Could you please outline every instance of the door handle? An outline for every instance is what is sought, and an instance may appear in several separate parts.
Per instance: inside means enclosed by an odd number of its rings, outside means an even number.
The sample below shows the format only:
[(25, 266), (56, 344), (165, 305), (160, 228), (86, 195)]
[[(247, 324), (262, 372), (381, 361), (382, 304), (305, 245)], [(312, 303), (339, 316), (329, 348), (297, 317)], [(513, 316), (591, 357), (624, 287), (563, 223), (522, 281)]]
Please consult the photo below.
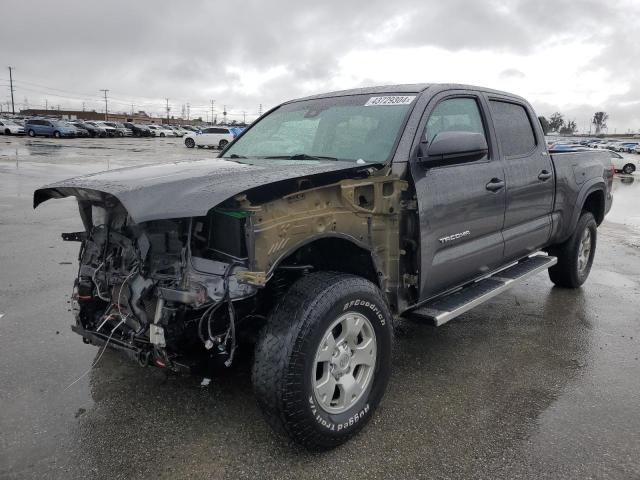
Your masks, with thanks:
[(544, 181), (545, 181), (551, 178), (552, 176), (552, 174), (546, 170), (543, 170), (539, 173), (538, 178), (539, 180)]
[(486, 189), (493, 192), (496, 192), (505, 187), (505, 183), (503, 180), (496, 178), (492, 178), (490, 182), (486, 184)]

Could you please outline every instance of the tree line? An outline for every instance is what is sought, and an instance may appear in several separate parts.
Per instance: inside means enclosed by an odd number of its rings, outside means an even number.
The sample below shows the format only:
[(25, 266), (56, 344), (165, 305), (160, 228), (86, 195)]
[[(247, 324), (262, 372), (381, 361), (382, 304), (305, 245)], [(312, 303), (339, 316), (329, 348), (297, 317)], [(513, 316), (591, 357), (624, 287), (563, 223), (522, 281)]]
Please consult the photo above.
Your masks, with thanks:
[[(559, 112), (554, 112), (548, 119), (544, 116), (540, 116), (538, 117), (545, 134), (552, 133), (556, 133), (564, 135), (570, 135), (576, 133), (577, 127), (575, 120), (565, 120), (564, 115)], [(609, 117), (607, 113), (602, 111), (600, 111), (595, 113), (590, 123), (595, 127), (595, 134), (598, 135), (608, 127), (606, 123)]]

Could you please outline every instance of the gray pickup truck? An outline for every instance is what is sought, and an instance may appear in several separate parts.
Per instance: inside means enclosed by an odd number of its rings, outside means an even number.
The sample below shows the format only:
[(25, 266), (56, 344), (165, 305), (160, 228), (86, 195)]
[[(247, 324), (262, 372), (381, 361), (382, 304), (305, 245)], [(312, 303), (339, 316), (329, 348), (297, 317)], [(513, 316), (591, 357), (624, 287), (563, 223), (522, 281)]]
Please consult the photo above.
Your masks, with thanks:
[(62, 239), (81, 242), (73, 299), (76, 332), (88, 343), (120, 350), (139, 363), (176, 371), (203, 372), (228, 367), (242, 351), (255, 352), (252, 377), (259, 404), (271, 426), (311, 450), (328, 449), (344, 442), (364, 426), (382, 399), (390, 375), (393, 326), (400, 317), (415, 317), (440, 325), (541, 271), (548, 270), (551, 281), (560, 287), (579, 288), (588, 276), (595, 255), (596, 229), (610, 208), (613, 172), (608, 152), (594, 151), (550, 154), (534, 111), (524, 99), (507, 93), (469, 86), (416, 84), (369, 88), (324, 94), (287, 102), (264, 114), (214, 158), (119, 169), (58, 182), (34, 191), (34, 207), (50, 198), (76, 196), (85, 231), (64, 233)]

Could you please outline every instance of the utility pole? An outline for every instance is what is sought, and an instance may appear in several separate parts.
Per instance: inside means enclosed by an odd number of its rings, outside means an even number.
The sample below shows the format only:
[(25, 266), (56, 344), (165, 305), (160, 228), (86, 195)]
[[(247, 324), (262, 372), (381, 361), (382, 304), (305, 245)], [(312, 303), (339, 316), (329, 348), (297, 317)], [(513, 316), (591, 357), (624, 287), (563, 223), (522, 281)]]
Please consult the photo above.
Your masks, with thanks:
[(45, 99), (45, 111), (48, 111), (48, 101), (49, 100)]
[(227, 107), (228, 106), (224, 105), (223, 114), (223, 124), (226, 125), (227, 123)]
[(85, 112), (85, 103), (83, 100), (82, 105), (82, 111)]
[(211, 106), (211, 118), (213, 121), (214, 112), (214, 108), (215, 100), (213, 99), (210, 100)]
[(110, 90), (108, 89), (100, 89), (100, 91), (104, 92), (105, 106), (105, 121), (109, 120), (108, 119), (108, 107), (107, 92)]
[(261, 103), (260, 105), (259, 103), (258, 116), (261, 116), (262, 114), (263, 107)]
[(13, 67), (9, 66), (8, 69), (9, 69), (10, 81), (11, 100), (12, 110), (12, 114), (15, 115), (14, 98), (14, 91), (12, 77), (12, 71)]
[(187, 116), (187, 120), (190, 120), (190, 103), (187, 102), (186, 107)]
[(166, 113), (167, 123), (169, 120), (169, 114), (170, 110), (169, 103), (169, 99), (167, 98), (165, 98), (166, 102)]
[(243, 122), (246, 126), (246, 111), (241, 112), (243, 113)]

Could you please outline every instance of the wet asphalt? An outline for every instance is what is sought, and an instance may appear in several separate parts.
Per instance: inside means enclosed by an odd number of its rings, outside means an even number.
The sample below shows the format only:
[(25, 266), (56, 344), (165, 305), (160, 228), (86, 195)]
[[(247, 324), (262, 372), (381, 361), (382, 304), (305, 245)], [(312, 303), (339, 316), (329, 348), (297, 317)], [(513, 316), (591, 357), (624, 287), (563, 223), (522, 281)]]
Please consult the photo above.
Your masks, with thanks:
[[(581, 290), (556, 289), (543, 274), (439, 328), (407, 321), (402, 323), (395, 344), (392, 379), (384, 401), (370, 424), (348, 444), (325, 454), (309, 454), (274, 436), (260, 415), (251, 392), (249, 354), (204, 389), (199, 378), (168, 376), (158, 369), (142, 369), (108, 350), (93, 369), (99, 348), (85, 344), (70, 329), (69, 295), (77, 266), (77, 244), (60, 241), (60, 232), (82, 229), (73, 200), (49, 201), (34, 211), (31, 207), (33, 188), (62, 178), (126, 165), (214, 156), (215, 151), (186, 149), (179, 139), (50, 140), (0, 137), (0, 478), (110, 478), (200, 478), (223, 479), (300, 478), (603, 479), (640, 479), (640, 175), (615, 178), (614, 209), (600, 228), (596, 258), (590, 278)], [(85, 376), (71, 387), (66, 387), (85, 372)]]

